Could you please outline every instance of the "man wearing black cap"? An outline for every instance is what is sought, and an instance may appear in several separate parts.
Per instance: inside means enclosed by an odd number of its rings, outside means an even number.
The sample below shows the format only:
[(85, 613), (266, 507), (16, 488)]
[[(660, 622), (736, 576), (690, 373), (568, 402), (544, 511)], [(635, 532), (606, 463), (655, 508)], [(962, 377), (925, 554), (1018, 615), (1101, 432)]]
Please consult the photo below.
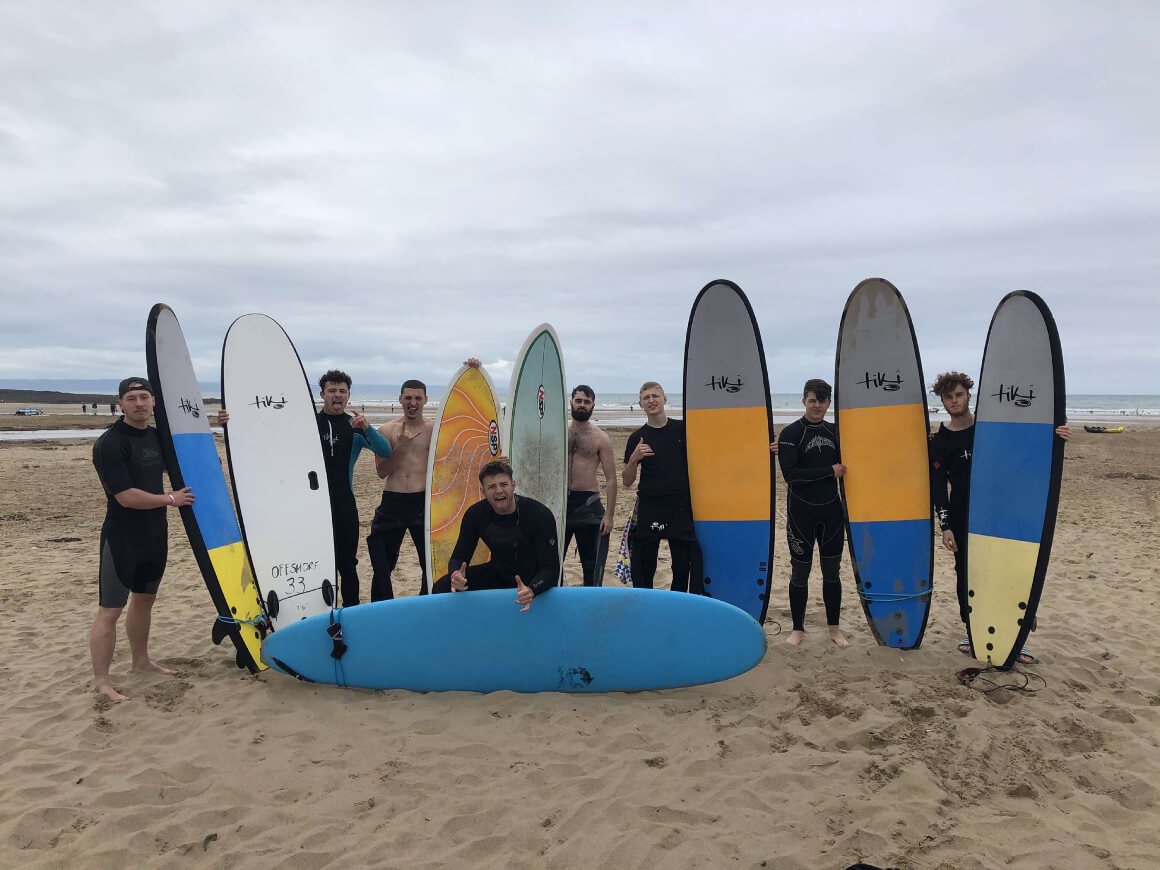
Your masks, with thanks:
[(189, 487), (165, 494), (162, 477), (164, 465), (156, 430), (147, 424), (154, 410), (154, 395), (148, 379), (128, 377), (119, 384), (119, 397), (123, 414), (94, 444), (93, 462), (107, 498), (107, 510), (100, 537), (99, 608), (89, 636), (96, 691), (115, 702), (127, 699), (112, 686), (109, 671), (115, 649), (117, 624), (123, 609), (128, 605), (126, 624), (133, 672), (174, 673), (151, 660), (148, 652), (151, 612), (167, 560), (167, 510), (192, 504), (195, 497)]

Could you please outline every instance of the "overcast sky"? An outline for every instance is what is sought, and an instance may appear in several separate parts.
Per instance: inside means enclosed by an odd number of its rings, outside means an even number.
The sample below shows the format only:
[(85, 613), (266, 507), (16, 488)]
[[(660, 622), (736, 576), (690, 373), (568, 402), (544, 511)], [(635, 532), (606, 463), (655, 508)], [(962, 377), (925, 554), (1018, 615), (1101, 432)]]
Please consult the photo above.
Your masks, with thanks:
[(0, 2), (0, 378), (98, 378), (143, 371), (144, 324), (151, 304), (163, 300), (177, 311), (203, 381), (217, 380), (222, 337), (236, 315), (261, 310), (288, 329), (311, 375), (337, 364), (365, 385), (418, 377), (442, 384), (467, 354), (482, 357), (502, 383), (528, 330), (546, 320), (561, 334), (569, 380), (626, 392), (654, 378), (679, 391), (688, 308), (706, 281), (727, 276), (747, 290), (759, 318), (775, 392), (795, 391), (808, 376), (832, 377), (836, 330), (847, 294), (865, 276), (885, 276), (899, 287), (911, 308), (928, 377), (951, 367), (977, 374), (990, 315), (1006, 291), (1033, 288), (1053, 307), (1063, 341), (1069, 392), (1159, 393), (1160, 335), (1154, 314), (1160, 259), (1160, 3), (593, 3), (353, 2), (152, 3)]

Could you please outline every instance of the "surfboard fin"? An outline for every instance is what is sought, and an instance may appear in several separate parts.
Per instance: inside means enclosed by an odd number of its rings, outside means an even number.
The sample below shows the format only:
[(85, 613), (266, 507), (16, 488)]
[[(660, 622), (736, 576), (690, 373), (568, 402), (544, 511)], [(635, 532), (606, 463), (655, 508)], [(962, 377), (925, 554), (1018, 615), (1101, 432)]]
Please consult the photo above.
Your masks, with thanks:
[(216, 618), (212, 630), (212, 642), (216, 645), (220, 645), (229, 635), (229, 629), (228, 624)]

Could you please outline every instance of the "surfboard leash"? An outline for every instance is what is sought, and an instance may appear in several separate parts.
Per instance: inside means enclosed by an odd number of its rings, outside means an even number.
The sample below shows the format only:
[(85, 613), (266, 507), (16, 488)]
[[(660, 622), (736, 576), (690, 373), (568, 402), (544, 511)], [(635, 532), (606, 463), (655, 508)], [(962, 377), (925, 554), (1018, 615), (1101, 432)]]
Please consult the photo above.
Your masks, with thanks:
[[(989, 694), (996, 691), (1005, 690), (1027, 694), (1035, 694), (1048, 686), (1046, 679), (1039, 674), (1014, 667), (1005, 670), (994, 666), (982, 667), (968, 667), (958, 672), (957, 677), (960, 683), (966, 687), (976, 689), (984, 694)], [(992, 673), (1015, 674), (1022, 682), (1000, 683), (985, 675)], [(1033, 683), (1042, 684), (1032, 688)]]
[(341, 621), (341, 610), (331, 608), (329, 615), (329, 623), (325, 631), (332, 641), (331, 656), (334, 660), (335, 672), (335, 681), (337, 685), (345, 686), (345, 675), (341, 660), (349, 648), (343, 638), (343, 629)]

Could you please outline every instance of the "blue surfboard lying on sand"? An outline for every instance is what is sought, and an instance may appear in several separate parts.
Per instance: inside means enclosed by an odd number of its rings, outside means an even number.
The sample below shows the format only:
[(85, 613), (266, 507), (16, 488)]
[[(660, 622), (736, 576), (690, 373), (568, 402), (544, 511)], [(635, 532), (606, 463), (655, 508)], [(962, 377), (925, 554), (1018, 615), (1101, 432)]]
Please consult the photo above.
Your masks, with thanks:
[[(719, 601), (662, 590), (566, 587), (555, 588), (535, 599), (527, 613), (515, 605), (515, 590), (482, 591), (415, 597), (378, 602), (318, 615), (279, 628), (263, 643), (262, 658), (272, 669), (309, 681), (361, 688), (425, 691), (607, 692), (656, 690), (710, 683), (734, 677), (754, 667), (765, 654), (765, 636), (761, 626), (742, 610)], [(346, 650), (335, 659), (336, 634)]]

